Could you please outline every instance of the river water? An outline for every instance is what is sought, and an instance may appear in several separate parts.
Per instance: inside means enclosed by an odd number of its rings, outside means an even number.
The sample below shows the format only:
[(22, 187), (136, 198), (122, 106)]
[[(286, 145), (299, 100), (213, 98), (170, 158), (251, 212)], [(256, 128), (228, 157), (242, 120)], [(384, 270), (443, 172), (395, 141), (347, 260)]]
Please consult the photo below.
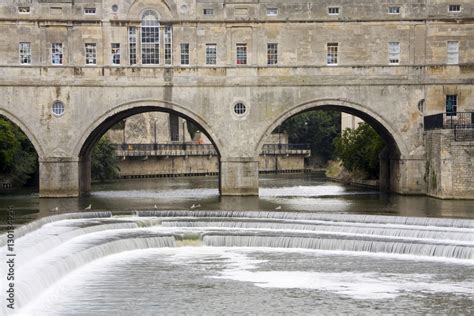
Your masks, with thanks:
[[(474, 201), (445, 201), (424, 197), (405, 197), (328, 182), (318, 174), (304, 175), (264, 176), (261, 180), (260, 197), (238, 198), (221, 198), (218, 194), (216, 177), (130, 180), (93, 185), (92, 196), (78, 199), (39, 200), (35, 194), (26, 191), (0, 197), (0, 209), (13, 204), (18, 222), (30, 222), (15, 230), (15, 309), (17, 315), (151, 315), (190, 314), (194, 315), (275, 314), (470, 314), (474, 293)], [(7, 256), (6, 238), (2, 235), (0, 257)], [(0, 314), (14, 314), (6, 306), (3, 294)], [(5, 294), (7, 284), (2, 280), (0, 291)], [(3, 280), (7, 265), (0, 264)], [(90, 204), (93, 210), (77, 212)]]

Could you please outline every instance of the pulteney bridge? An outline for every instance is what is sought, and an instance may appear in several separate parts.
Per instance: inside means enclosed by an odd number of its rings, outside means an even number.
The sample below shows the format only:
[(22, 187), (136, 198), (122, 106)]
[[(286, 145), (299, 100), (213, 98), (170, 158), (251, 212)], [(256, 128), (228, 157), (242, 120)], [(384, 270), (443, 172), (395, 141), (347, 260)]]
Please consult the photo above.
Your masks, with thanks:
[[(174, 0), (119, 2), (116, 8), (110, 1), (77, 3), (66, 0), (60, 3), (32, 2), (29, 15), (19, 12), (15, 4), (0, 5), (0, 36), (5, 44), (0, 50), (0, 113), (18, 125), (34, 144), (40, 158), (40, 195), (44, 197), (77, 196), (90, 190), (90, 153), (95, 143), (109, 128), (126, 117), (148, 111), (163, 111), (178, 114), (200, 126), (214, 144), (220, 157), (220, 192), (224, 195), (258, 195), (258, 158), (266, 135), (291, 116), (309, 110), (336, 110), (357, 115), (372, 125), (386, 141), (387, 149), (382, 158), (382, 176), (385, 189), (405, 194), (430, 194), (443, 197), (470, 196), (474, 194), (472, 180), (459, 195), (439, 191), (440, 177), (432, 189), (427, 187), (427, 179), (434, 171), (439, 177), (449, 171), (443, 168), (444, 157), (435, 169), (427, 158), (423, 116), (429, 114), (449, 111), (469, 111), (474, 104), (474, 40), (473, 5), (469, 0), (459, 1), (463, 9), (455, 16), (448, 11), (448, 2), (410, 1), (396, 13), (382, 1), (371, 1), (371, 14), (358, 9), (369, 0), (354, 1), (340, 6), (336, 15), (313, 0), (273, 1), (271, 5), (257, 1), (216, 1), (212, 2)], [(430, 145), (430, 158), (444, 150)], [(473, 160), (472, 146), (467, 145), (469, 163)]]

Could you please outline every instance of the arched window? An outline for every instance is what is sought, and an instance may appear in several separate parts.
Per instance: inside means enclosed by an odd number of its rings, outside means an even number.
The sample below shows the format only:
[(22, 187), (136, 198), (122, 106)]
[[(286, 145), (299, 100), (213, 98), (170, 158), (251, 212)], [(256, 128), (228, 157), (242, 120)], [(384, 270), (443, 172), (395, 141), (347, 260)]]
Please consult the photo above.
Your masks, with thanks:
[(141, 42), (142, 60), (142, 64), (160, 64), (160, 57), (160, 27), (159, 18), (156, 12), (148, 10), (143, 13), (142, 17), (141, 26)]

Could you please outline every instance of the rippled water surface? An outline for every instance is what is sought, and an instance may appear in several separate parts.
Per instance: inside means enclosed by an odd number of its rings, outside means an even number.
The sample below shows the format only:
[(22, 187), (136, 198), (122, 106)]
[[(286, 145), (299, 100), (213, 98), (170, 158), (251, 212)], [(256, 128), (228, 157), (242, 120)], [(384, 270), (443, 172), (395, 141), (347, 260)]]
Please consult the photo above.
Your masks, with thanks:
[(393, 259), (388, 256), (372, 256), (318, 251), (196, 247), (182, 247), (184, 248), (140, 250), (114, 255), (94, 262), (70, 274), (25, 309), (24, 313), (43, 313), (51, 315), (84, 314), (118, 315), (195, 314), (221, 315), (226, 314), (332, 314), (336, 313), (363, 314), (419, 314), (430, 313), (457, 314), (470, 312), (474, 290), (473, 273), (466, 276), (466, 272), (473, 272), (472, 265), (468, 267), (447, 262), (433, 262), (414, 259), (408, 260)]
[(200, 205), (200, 209), (219, 210), (272, 210), (279, 207), (283, 210), (335, 212), (369, 214), (384, 214), (410, 216), (424, 216), (474, 218), (474, 201), (452, 200), (442, 200), (421, 196), (402, 196), (395, 194), (384, 194), (375, 190), (358, 188), (327, 181), (321, 174), (307, 174), (261, 175), (260, 180), (260, 197), (220, 197), (218, 191), (218, 179), (214, 177), (138, 179), (93, 184), (91, 195), (87, 197), (63, 199), (39, 199), (37, 194), (29, 191), (14, 191), (9, 194), (0, 193), (0, 209), (4, 209), (9, 205), (15, 206), (18, 215), (24, 215), (24, 221), (52, 214), (80, 210), (91, 204), (93, 210), (102, 210), (125, 211), (139, 209), (154, 209), (155, 205), (159, 209), (189, 209), (193, 205)]
[[(368, 315), (397, 314), (471, 314), (474, 288), (474, 201), (441, 200), (418, 196), (400, 196), (328, 182), (318, 174), (261, 176), (259, 197), (219, 197), (215, 177), (144, 179), (94, 184), (91, 196), (71, 199), (39, 199), (36, 193), (21, 190), (0, 195), (0, 210), (13, 204), (17, 222), (25, 225), (15, 229), (15, 297), (18, 315), (242, 315), (307, 314), (316, 315), (353, 314)], [(0, 257), (5, 258), (8, 252), (5, 234), (0, 239)], [(12, 314), (2, 302), (0, 314)], [(6, 293), (6, 282), (0, 282), (0, 293)], [(6, 264), (0, 264), (0, 272), (4, 280)], [(89, 204), (93, 210), (83, 211)]]

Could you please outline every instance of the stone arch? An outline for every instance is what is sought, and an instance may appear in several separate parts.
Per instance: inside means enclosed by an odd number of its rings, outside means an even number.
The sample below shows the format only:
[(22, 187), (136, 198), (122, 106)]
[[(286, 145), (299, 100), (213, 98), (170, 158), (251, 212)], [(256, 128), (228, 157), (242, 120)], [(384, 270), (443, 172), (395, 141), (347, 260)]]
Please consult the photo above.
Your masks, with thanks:
[(307, 111), (316, 110), (333, 110), (343, 112), (357, 116), (361, 118), (373, 127), (385, 141), (392, 153), (400, 157), (409, 157), (409, 151), (402, 137), (391, 124), (380, 115), (364, 105), (344, 99), (318, 99), (316, 100), (311, 100), (294, 106), (282, 113), (274, 120), (268, 126), (265, 130), (265, 133), (261, 136), (255, 149), (255, 153), (259, 153), (262, 149), (265, 138), (276, 128), (286, 120), (293, 116)]
[(167, 101), (152, 99), (144, 99), (127, 102), (120, 104), (112, 108), (92, 122), (82, 134), (78, 143), (75, 147), (73, 153), (73, 157), (85, 157), (89, 155), (93, 147), (100, 137), (114, 125), (121, 120), (136, 114), (155, 111), (177, 114), (194, 123), (209, 139), (215, 147), (219, 155), (221, 155), (223, 145), (221, 143), (213, 130), (203, 117), (191, 111), (187, 107)]
[(10, 112), (0, 107), (0, 115), (3, 116), (18, 126), (22, 131), (28, 138), (33, 145), (38, 155), (39, 159), (40, 159), (44, 156), (44, 152), (40, 144), (40, 143), (35, 136), (25, 124), (16, 116)]
[(158, 13), (160, 20), (166, 21), (178, 18), (177, 17), (177, 6), (174, 0), (160, 0), (156, 1), (148, 0), (135, 0), (130, 6), (127, 14), (129, 19), (134, 20), (141, 19), (143, 13), (148, 10), (152, 10)]
[[(139, 100), (131, 101), (115, 106), (94, 120), (86, 129), (81, 136), (79, 141), (76, 145), (73, 153), (74, 157), (78, 157), (79, 167), (79, 194), (85, 194), (90, 192), (91, 176), (90, 154), (94, 146), (101, 136), (117, 123), (122, 120), (133, 115), (153, 111), (171, 113), (179, 115), (192, 122), (207, 136), (214, 146), (220, 159), (223, 146), (210, 126), (201, 116), (189, 110), (188, 108), (178, 104), (167, 101), (152, 99)], [(219, 177), (219, 187), (221, 181)]]

